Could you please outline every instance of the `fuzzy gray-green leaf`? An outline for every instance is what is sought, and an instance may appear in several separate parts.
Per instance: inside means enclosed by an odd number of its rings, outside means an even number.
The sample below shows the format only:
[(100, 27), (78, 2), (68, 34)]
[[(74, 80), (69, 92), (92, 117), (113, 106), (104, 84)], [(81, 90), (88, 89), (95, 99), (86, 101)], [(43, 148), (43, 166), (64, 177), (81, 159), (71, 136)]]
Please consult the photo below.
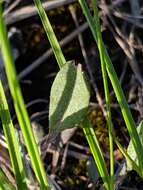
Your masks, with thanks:
[(81, 65), (75, 66), (70, 62), (67, 62), (67, 64), (61, 68), (61, 69), (58, 73), (53, 83), (51, 90), (50, 98), (49, 117), (49, 126), (50, 132), (54, 133), (58, 133), (58, 132), (68, 128), (71, 128), (78, 124), (80, 124), (86, 114), (89, 103), (90, 94), (89, 93), (89, 89), (87, 83), (87, 82), (81, 68)]

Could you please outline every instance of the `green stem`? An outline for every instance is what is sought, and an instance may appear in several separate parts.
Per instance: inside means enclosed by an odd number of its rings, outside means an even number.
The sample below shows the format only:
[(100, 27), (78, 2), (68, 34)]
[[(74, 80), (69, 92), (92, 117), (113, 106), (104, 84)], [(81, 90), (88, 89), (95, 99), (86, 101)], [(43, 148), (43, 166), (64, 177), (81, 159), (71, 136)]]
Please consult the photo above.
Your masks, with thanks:
[(52, 27), (48, 18), (44, 9), (40, 0), (33, 0), (35, 4), (40, 17), (46, 33), (52, 48), (56, 58), (57, 62), (60, 68), (61, 67), (66, 63), (66, 62), (65, 58), (63, 54), (57, 39), (55, 35)]
[[(104, 60), (106, 64), (106, 69), (111, 82), (116, 96), (118, 101), (124, 118), (129, 134), (131, 138), (136, 152), (138, 156), (139, 164), (142, 171), (143, 171), (143, 148), (138, 135), (137, 132), (135, 123), (130, 110), (127, 103), (126, 99), (123, 92), (119, 81), (116, 73), (113, 66), (109, 56), (108, 55), (106, 48), (104, 46)], [(79, 0), (79, 2), (87, 20), (92, 33), (95, 40), (97, 43), (97, 37), (95, 25), (95, 22), (90, 13), (87, 5), (85, 1), (86, 0)]]
[(83, 130), (86, 138), (90, 147), (92, 153), (96, 163), (97, 167), (102, 178), (105, 186), (107, 190), (111, 190), (110, 185), (110, 180), (109, 176), (105, 162), (104, 158), (102, 153), (97, 139), (93, 129), (89, 120), (88, 119), (87, 117), (83, 122), (82, 125)]
[(1, 5), (0, 3), (0, 38), (2, 53), (4, 59), (5, 67), (9, 85), (10, 90), (13, 100), (15, 109), (18, 119), (24, 138), (30, 157), (35, 174), (42, 189), (49, 189), (46, 174), (44, 170), (35, 139), (33, 134), (31, 125), (28, 114), (26, 110), (23, 98), (18, 81), (15, 66), (14, 68), (14, 63), (10, 49), (10, 45), (7, 36), (7, 32), (3, 17), (2, 3)]
[(109, 137), (110, 156), (110, 175), (111, 179), (110, 183), (111, 187), (109, 188), (113, 189), (114, 187), (114, 183), (113, 179), (114, 175), (114, 162), (113, 145), (113, 141), (112, 132), (113, 134), (112, 127), (111, 111), (110, 102), (110, 97), (108, 83), (107, 75), (106, 66), (104, 59), (104, 47), (102, 37), (100, 23), (98, 12), (97, 4), (96, 0), (92, 0), (93, 7), (94, 11), (95, 18), (96, 30), (97, 42), (99, 50), (100, 57), (101, 63), (102, 75), (104, 86), (105, 98), (106, 102), (107, 114), (107, 121)]

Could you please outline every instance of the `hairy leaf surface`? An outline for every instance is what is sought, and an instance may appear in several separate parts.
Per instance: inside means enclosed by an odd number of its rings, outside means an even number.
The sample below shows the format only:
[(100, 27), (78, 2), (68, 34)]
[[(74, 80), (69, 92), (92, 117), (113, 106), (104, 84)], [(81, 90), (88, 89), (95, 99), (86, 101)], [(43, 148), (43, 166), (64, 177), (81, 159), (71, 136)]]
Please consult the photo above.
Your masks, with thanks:
[(58, 73), (53, 83), (51, 90), (50, 98), (49, 117), (49, 128), (51, 133), (57, 133), (62, 130), (74, 127), (79, 124), (80, 124), (86, 114), (89, 103), (89, 99), (90, 97), (88, 85), (83, 72), (81, 68), (81, 65), (76, 66), (70, 62), (67, 62), (67, 64), (61, 68), (61, 69)]

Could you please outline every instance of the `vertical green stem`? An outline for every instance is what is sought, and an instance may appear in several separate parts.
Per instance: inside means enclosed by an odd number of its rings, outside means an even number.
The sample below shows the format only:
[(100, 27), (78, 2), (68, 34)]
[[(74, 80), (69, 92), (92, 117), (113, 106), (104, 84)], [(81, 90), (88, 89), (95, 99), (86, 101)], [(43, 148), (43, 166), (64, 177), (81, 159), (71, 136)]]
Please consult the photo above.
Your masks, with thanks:
[(10, 90), (13, 100), (15, 109), (18, 119), (24, 138), (30, 157), (34, 171), (39, 183), (41, 188), (44, 190), (49, 189), (46, 174), (44, 170), (35, 139), (33, 134), (31, 125), (28, 114), (25, 107), (24, 101), (22, 95), (17, 77), (16, 70), (14, 66), (13, 58), (10, 49), (10, 45), (7, 36), (7, 32), (3, 17), (3, 11), (2, 4), (0, 4), (0, 38), (2, 53), (5, 65), (6, 72), (8, 80)]
[[(106, 66), (107, 72), (111, 82), (116, 96), (120, 106), (128, 131), (131, 138), (136, 152), (138, 156), (139, 164), (142, 171), (143, 171), (143, 147), (137, 133), (135, 122), (132, 116), (131, 112), (129, 108), (125, 97), (119, 81), (116, 73), (106, 49), (104, 45), (104, 60), (106, 64)], [(97, 43), (97, 35), (96, 33), (95, 22), (90, 13), (87, 5), (85, 1), (86, 0), (79, 0), (79, 2), (87, 20), (92, 33), (95, 40)]]
[(106, 102), (107, 114), (107, 121), (109, 136), (110, 155), (110, 172), (111, 182), (110, 180), (111, 189), (113, 189), (114, 184), (113, 180), (114, 172), (114, 160), (113, 147), (112, 126), (111, 112), (110, 101), (110, 97), (108, 83), (107, 75), (106, 66), (104, 58), (104, 47), (102, 37), (100, 24), (100, 20), (99, 20), (97, 4), (96, 0), (92, 0), (93, 10), (94, 8), (94, 14), (96, 19), (95, 20), (96, 28), (97, 44), (99, 49), (100, 59), (101, 61), (102, 75), (104, 86), (105, 98)]
[(105, 162), (104, 158), (102, 153), (97, 139), (93, 129), (87, 117), (83, 122), (82, 125), (85, 136), (88, 142), (92, 153), (96, 163), (97, 167), (102, 178), (105, 186), (107, 190), (114, 190), (110, 188), (110, 180), (109, 176)]
[(63, 54), (57, 39), (55, 35), (52, 27), (48, 18), (44, 9), (40, 0), (33, 0), (35, 4), (40, 17), (46, 33), (52, 48), (56, 58), (57, 62), (60, 68), (61, 67), (66, 63), (66, 62), (65, 58)]

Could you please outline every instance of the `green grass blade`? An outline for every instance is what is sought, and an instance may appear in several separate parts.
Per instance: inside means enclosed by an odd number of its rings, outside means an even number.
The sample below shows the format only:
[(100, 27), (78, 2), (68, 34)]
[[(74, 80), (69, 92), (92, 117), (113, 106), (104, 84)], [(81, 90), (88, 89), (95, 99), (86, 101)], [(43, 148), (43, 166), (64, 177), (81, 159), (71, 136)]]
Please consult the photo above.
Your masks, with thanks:
[(66, 62), (65, 58), (63, 54), (57, 39), (55, 35), (52, 27), (48, 18), (44, 9), (40, 0), (34, 0), (34, 2), (36, 6), (38, 13), (40, 17), (46, 33), (52, 48), (56, 58), (57, 62), (59, 65), (59, 67), (62, 67)]
[(93, 129), (91, 125), (89, 120), (87, 118), (83, 121), (82, 125), (83, 123), (83, 130), (86, 138), (89, 144), (91, 151), (96, 162), (97, 167), (102, 178), (105, 186), (108, 190), (110, 189), (111, 190), (110, 187), (110, 180), (109, 176), (103, 155), (100, 148), (99, 144)]
[[(139, 137), (137, 133), (136, 126), (130, 110), (128, 106), (127, 102), (120, 84), (118, 78), (111, 61), (109, 56), (108, 55), (106, 48), (104, 46), (104, 58), (106, 65), (107, 72), (113, 87), (115, 94), (120, 106), (125, 122), (130, 136), (133, 142), (133, 144), (135, 148), (136, 154), (137, 152), (140, 167), (143, 172), (143, 148), (140, 141)], [(85, 1), (86, 0), (79, 0), (79, 2), (87, 20), (90, 28), (92, 32), (94, 38), (97, 43), (97, 36), (96, 32), (95, 21), (91, 15), (89, 11), (88, 7)]]
[(8, 146), (8, 148), (12, 165), (12, 166), (14, 170), (14, 174), (16, 179), (17, 187), (20, 189), (27, 189), (26, 182), (26, 177), (23, 164), (22, 161), (21, 155), (20, 154), (19, 147), (17, 139), (15, 132), (15, 131), (11, 118), (9, 111), (8, 106), (4, 92), (1, 81), (0, 82), (0, 115), (2, 122), (2, 124), (4, 132)]
[(2, 53), (5, 65), (6, 72), (8, 80), (10, 90), (13, 100), (15, 109), (18, 119), (26, 145), (29, 154), (35, 174), (42, 189), (49, 189), (46, 174), (44, 170), (35, 139), (32, 130), (31, 124), (27, 113), (22, 95), (17, 77), (11, 52), (9, 42), (7, 36), (7, 32), (5, 24), (3, 18), (2, 13), (3, 13), (2, 9), (2, 5), (0, 3), (0, 38)]
[(104, 86), (105, 98), (106, 102), (107, 114), (107, 118), (106, 116), (107, 121), (109, 137), (110, 156), (110, 170), (111, 184), (111, 189), (113, 189), (114, 185), (113, 176), (114, 178), (114, 158), (113, 147), (112, 126), (111, 112), (110, 103), (110, 97), (108, 83), (107, 75), (106, 66), (104, 59), (104, 47), (102, 37), (100, 24), (100, 20), (99, 20), (97, 4), (96, 0), (92, 0), (92, 4), (94, 11), (94, 15), (96, 19), (95, 21), (96, 29), (97, 43), (99, 50), (100, 57), (101, 63), (102, 75)]
[[(83, 129), (85, 136), (86, 137), (89, 144), (92, 149), (92, 153), (97, 164), (100, 170), (101, 174), (102, 177), (103, 175), (103, 180), (107, 189), (107, 190), (111, 189), (109, 187), (109, 179), (110, 181), (108, 174), (107, 168), (101, 151), (97, 140), (93, 130), (89, 124), (88, 118), (82, 125), (83, 125)], [(66, 62), (65, 58), (63, 58), (64, 56), (60, 48), (58, 47), (60, 47), (53, 30), (51, 30), (52, 27), (46, 14), (39, 0), (34, 0), (35, 3), (37, 7), (38, 11), (39, 14), (41, 19), (45, 29), (46, 28), (47, 28), (46, 31), (48, 37), (54, 52), (56, 59), (57, 57), (57, 52), (60, 52), (59, 56), (60, 56), (59, 60), (58, 58), (57, 61), (60, 68), (66, 63)], [(51, 36), (54, 37), (52, 41), (51, 39)], [(102, 159), (101, 164), (100, 161), (99, 163), (100, 159)], [(96, 147), (98, 147), (97, 151), (96, 148)], [(50, 31), (49, 29), (50, 27)], [(57, 50), (59, 51), (56, 51)]]
[(16, 188), (10, 183), (5, 175), (1, 169), (0, 167), (0, 190), (16, 190)]

